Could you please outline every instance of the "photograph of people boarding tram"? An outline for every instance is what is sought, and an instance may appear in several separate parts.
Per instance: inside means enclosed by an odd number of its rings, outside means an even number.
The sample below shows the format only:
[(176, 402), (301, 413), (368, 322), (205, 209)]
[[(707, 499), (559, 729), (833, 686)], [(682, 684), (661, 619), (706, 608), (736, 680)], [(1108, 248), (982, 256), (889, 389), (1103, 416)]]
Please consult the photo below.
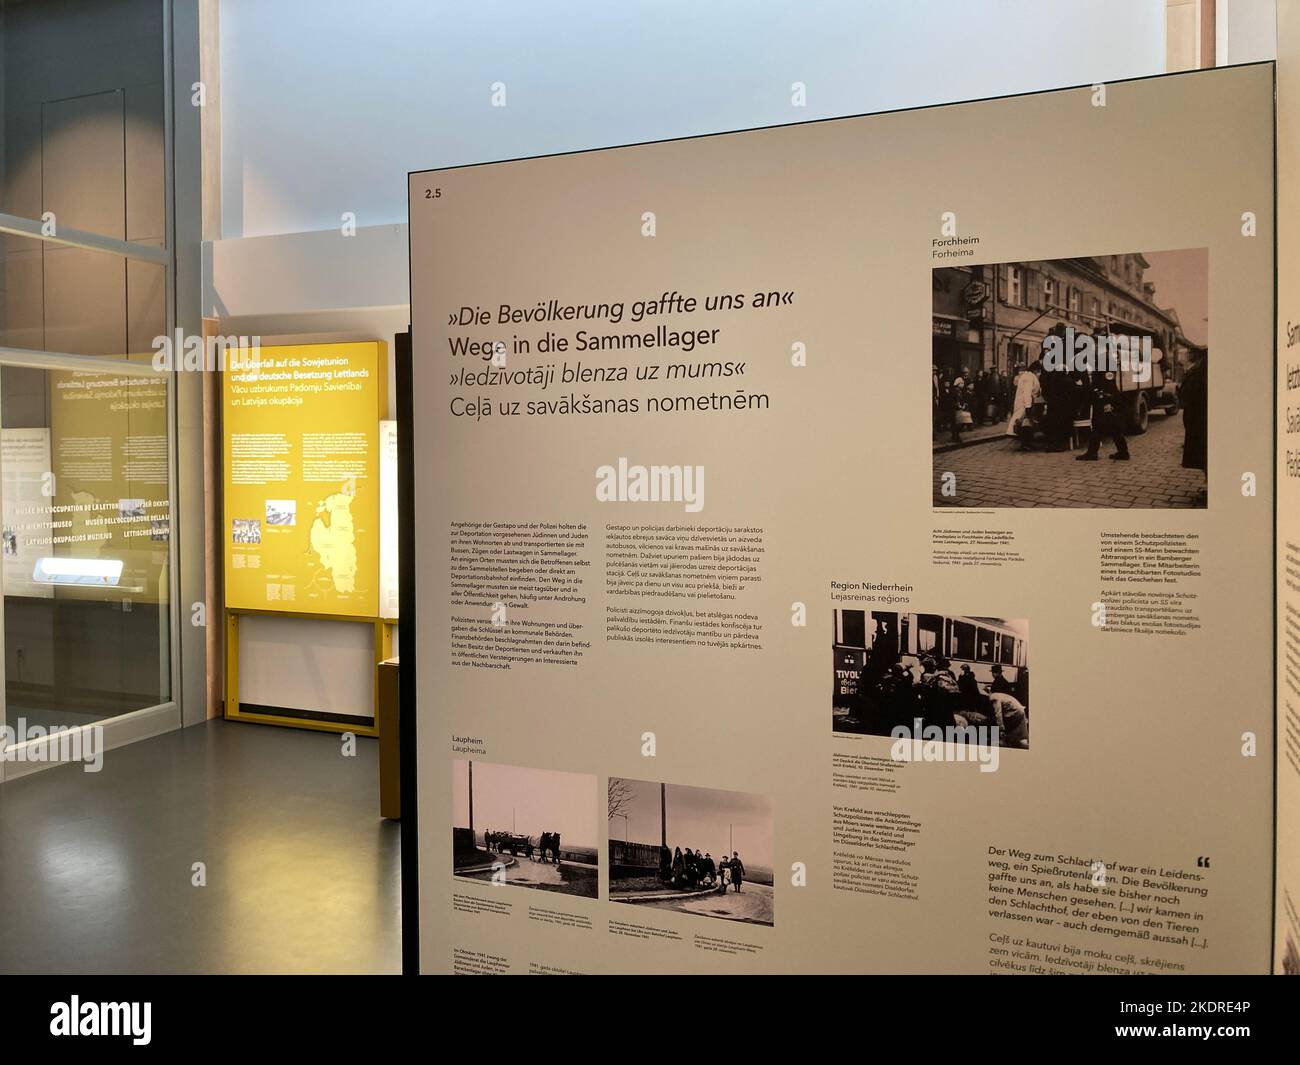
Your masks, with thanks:
[(1029, 672), (1027, 620), (989, 617), (840, 609), (833, 611), (834, 677), (832, 723), (834, 732), (889, 736), (899, 727), (912, 729), (918, 718), (924, 727), (937, 726), (943, 730), (984, 729), (981, 735), (994, 735), (1000, 747), (1027, 749), (1029, 744)]

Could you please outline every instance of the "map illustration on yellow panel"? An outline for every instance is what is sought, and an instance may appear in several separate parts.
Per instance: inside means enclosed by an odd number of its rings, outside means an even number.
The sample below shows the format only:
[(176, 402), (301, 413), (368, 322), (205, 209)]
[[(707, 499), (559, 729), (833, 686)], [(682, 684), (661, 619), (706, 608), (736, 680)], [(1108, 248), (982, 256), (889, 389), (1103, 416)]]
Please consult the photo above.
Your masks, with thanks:
[(317, 514), (310, 531), (311, 546), (324, 570), (330, 575), (335, 592), (349, 595), (355, 591), (357, 574), (357, 556), (354, 521), (351, 509), (353, 496), (345, 492), (338, 492), (327, 497), (317, 508)]
[(381, 342), (262, 347), (254, 365), (226, 371), (223, 380), (225, 470), (226, 601), (229, 608), (370, 618), (378, 615), (380, 528), (379, 424), (386, 407), (387, 349)]

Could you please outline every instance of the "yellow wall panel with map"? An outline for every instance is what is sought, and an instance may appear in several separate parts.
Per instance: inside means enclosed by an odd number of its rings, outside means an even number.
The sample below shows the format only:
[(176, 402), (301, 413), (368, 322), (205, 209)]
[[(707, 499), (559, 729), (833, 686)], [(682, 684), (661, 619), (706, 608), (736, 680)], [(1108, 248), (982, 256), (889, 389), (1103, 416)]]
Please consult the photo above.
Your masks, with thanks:
[(227, 608), (365, 618), (378, 616), (380, 528), (379, 424), (386, 411), (387, 345), (374, 342), (261, 347), (257, 365), (225, 370), (223, 384), (225, 589)]

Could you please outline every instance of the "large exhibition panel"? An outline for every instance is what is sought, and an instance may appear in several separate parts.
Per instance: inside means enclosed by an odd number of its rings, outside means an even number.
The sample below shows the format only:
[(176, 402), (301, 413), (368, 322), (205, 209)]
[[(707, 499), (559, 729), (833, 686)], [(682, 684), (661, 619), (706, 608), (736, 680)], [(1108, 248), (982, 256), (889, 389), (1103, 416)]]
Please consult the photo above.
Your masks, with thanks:
[(421, 968), (425, 971), (1266, 972), (1274, 940), (1273, 449), (1266, 427), (1274, 416), (1274, 69), (1261, 65), (410, 175), (415, 633)]

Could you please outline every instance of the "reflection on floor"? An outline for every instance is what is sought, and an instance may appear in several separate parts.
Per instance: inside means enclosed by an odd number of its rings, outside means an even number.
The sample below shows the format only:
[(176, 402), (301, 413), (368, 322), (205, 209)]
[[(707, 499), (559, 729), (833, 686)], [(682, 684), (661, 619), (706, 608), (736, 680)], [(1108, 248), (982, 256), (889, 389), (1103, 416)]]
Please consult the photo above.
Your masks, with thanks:
[[(337, 735), (218, 720), (108, 752), (98, 775), (66, 765), (0, 784), (0, 973), (333, 973), (390, 973), (400, 971), (400, 827), (378, 817), (378, 754), (375, 740), (358, 739), (356, 757), (343, 757)], [(196, 861), (205, 865), (206, 887), (192, 886)]]
[[(46, 729), (61, 727), (74, 728), (87, 724), (92, 724), (114, 716), (114, 711), (96, 712), (79, 712), (51, 709), (33, 704), (24, 704), (14, 700), (6, 695), (6, 723), (15, 729), (19, 728), (19, 720), (24, 724), (24, 730), (37, 726)], [(129, 709), (140, 709), (138, 705)]]

